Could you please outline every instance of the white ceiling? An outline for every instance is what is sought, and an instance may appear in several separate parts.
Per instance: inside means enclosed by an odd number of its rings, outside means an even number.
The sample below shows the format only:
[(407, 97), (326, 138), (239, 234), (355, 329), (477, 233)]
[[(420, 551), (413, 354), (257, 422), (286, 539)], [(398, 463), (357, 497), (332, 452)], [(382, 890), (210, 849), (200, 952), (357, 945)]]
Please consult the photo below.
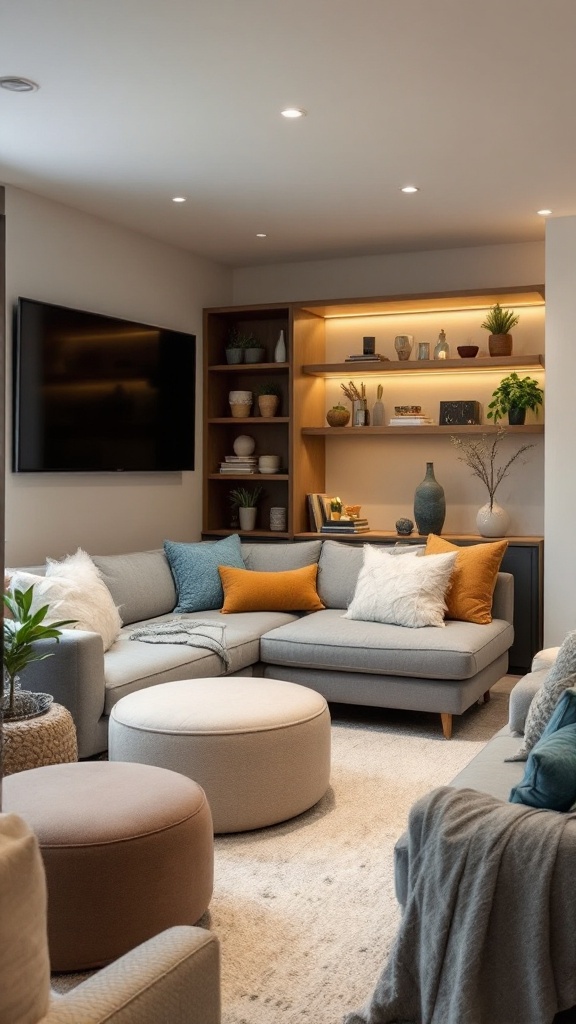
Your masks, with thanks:
[[(28, 76), (41, 86), (35, 94), (0, 93), (0, 180), (57, 200), (231, 266), (535, 240), (544, 238), (544, 221), (535, 211), (548, 206), (555, 216), (576, 215), (576, 0), (0, 0), (0, 75)], [(285, 105), (305, 107), (308, 116), (294, 123), (279, 116)], [(408, 182), (422, 190), (409, 197), (398, 190)], [(186, 204), (173, 204), (172, 195), (186, 195)]]

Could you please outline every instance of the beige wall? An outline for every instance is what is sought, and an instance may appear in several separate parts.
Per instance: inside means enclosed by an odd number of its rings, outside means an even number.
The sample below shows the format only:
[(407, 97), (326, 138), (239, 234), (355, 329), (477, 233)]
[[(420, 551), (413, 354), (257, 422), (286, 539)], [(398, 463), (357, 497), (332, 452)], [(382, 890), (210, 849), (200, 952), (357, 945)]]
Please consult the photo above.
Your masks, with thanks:
[[(93, 553), (111, 553), (160, 546), (164, 538), (191, 540), (199, 538), (201, 522), (201, 411), (202, 307), (231, 302), (231, 274), (225, 268), (36, 195), (8, 187), (6, 197), (8, 342), (11, 338), (11, 309), (19, 295), (172, 328), (197, 335), (198, 364), (196, 468), (195, 472), (156, 474), (13, 474), (7, 458), (6, 497), (6, 565), (42, 562), (46, 554), (57, 558), (81, 546)], [(11, 394), (7, 396), (7, 446), (11, 447)], [(9, 352), (7, 378), (11, 380), (11, 358)]]
[(547, 345), (546, 376), (548, 399), (545, 448), (545, 482), (546, 496), (545, 519), (545, 645), (559, 645), (567, 632), (576, 629), (576, 547), (572, 536), (573, 519), (576, 503), (575, 441), (576, 435), (576, 406), (574, 398), (576, 374), (576, 347), (575, 338), (576, 308), (575, 269), (576, 263), (576, 217), (549, 219), (546, 232), (546, 273), (547, 287), (546, 332)]
[[(234, 302), (238, 304), (279, 301), (297, 301), (424, 293), (541, 284), (544, 280), (544, 243), (532, 243), (248, 268), (234, 271)], [(327, 443), (326, 491), (339, 494), (347, 503), (360, 503), (374, 528), (392, 530), (399, 516), (413, 517), (413, 491), (424, 475), (427, 461), (433, 461), (438, 481), (444, 486), (448, 505), (444, 533), (476, 532), (476, 510), (488, 499), (486, 489), (459, 460), (448, 437), (400, 438), (332, 439)], [(376, 351), (396, 359), (393, 343), (395, 334), (411, 333), (417, 341), (430, 341), (432, 349), (442, 327), (456, 357), (456, 346), (471, 341), (487, 354), (487, 332), (479, 328), (484, 316), (480, 311), (463, 313), (421, 314), (404, 317), (348, 318), (331, 320), (327, 327), (328, 361), (336, 360), (361, 350), (363, 334), (376, 336)], [(386, 422), (397, 404), (422, 404), (423, 411), (437, 419), (440, 400), (479, 400), (485, 412), (492, 392), (504, 375), (502, 371), (478, 372), (457, 376), (432, 375), (428, 380), (417, 375), (382, 377)], [(544, 442), (541, 434), (524, 438), (536, 446), (527, 454), (525, 464), (516, 463), (498, 490), (497, 498), (511, 516), (510, 534), (542, 535), (544, 528)], [(514, 352), (521, 355), (544, 352), (544, 312), (541, 308), (520, 310), (520, 322), (514, 330)], [(339, 380), (326, 384), (326, 406), (330, 406), (340, 397)], [(515, 438), (506, 438), (502, 451), (507, 459), (521, 443)], [(370, 406), (375, 401), (376, 381), (367, 377), (367, 392)], [(530, 375), (542, 380), (543, 375), (531, 370)]]

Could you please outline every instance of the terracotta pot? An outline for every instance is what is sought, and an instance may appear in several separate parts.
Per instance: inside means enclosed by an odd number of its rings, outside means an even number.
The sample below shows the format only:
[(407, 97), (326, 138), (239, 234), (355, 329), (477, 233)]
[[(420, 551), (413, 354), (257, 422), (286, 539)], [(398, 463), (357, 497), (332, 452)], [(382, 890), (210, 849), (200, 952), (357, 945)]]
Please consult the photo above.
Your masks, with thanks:
[(489, 352), (490, 356), (508, 356), (512, 354), (512, 348), (513, 342), (512, 335), (508, 334), (491, 334), (489, 337)]
[(265, 418), (272, 418), (276, 413), (279, 402), (279, 397), (275, 395), (260, 395), (258, 398), (258, 404), (261, 416)]

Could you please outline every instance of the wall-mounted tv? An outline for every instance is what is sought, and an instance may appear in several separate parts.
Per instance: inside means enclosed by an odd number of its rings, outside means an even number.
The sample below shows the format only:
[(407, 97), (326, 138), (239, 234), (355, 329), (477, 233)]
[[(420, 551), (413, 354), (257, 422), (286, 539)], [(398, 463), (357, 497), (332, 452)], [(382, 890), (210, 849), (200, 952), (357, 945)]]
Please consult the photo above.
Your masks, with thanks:
[(13, 465), (14, 472), (56, 472), (181, 471), (194, 469), (195, 375), (195, 335), (19, 297), (15, 312), (14, 370)]

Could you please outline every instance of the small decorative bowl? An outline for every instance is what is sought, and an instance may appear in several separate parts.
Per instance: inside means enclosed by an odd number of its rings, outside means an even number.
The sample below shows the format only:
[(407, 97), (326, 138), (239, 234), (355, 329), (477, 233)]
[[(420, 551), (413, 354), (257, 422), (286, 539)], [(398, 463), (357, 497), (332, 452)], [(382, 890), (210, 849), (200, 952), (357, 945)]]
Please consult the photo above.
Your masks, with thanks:
[(418, 405), (405, 405), (401, 406), (394, 406), (396, 416), (409, 415), (420, 415), (422, 406)]
[(341, 409), (333, 408), (326, 413), (326, 420), (331, 427), (344, 427), (349, 423), (351, 412), (345, 408)]
[(457, 351), (460, 357), (465, 358), (472, 358), (476, 356), (479, 350), (479, 346), (473, 346), (466, 345), (462, 346), (458, 346)]

